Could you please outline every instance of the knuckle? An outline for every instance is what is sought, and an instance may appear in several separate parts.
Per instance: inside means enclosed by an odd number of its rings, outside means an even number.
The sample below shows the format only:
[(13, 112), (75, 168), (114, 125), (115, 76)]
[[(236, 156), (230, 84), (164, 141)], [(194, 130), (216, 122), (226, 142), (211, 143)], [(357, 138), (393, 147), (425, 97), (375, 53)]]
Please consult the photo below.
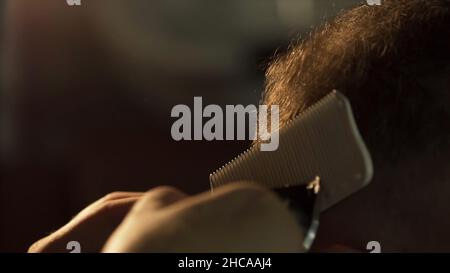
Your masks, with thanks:
[(102, 201), (110, 201), (118, 198), (123, 195), (123, 192), (115, 191), (117, 192), (112, 192), (105, 195), (102, 199)]
[(172, 199), (183, 195), (183, 193), (177, 189), (173, 187), (167, 186), (160, 186), (151, 190), (145, 194), (145, 197), (148, 198), (160, 200), (170, 200)]
[(154, 188), (146, 193), (145, 193), (138, 205), (137, 208), (144, 208), (150, 206), (153, 208), (161, 208), (168, 205), (173, 203), (185, 197), (185, 194), (173, 187), (167, 186), (161, 186)]
[(115, 202), (114, 202), (111, 200), (105, 200), (105, 201), (100, 203), (98, 209), (98, 213), (104, 214), (109, 212), (113, 210), (114, 210), (115, 206)]

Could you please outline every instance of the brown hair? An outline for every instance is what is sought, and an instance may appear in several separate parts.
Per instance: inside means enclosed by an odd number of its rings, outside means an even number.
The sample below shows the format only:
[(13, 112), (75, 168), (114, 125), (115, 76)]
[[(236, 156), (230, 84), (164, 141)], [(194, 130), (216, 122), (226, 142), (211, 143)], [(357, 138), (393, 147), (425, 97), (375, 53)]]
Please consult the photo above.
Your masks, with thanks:
[(447, 73), (445, 79), (450, 80), (449, 73), (444, 67), (449, 67), (450, 55), (450, 0), (385, 0), (381, 6), (360, 6), (344, 12), (331, 22), (326, 24), (311, 34), (309, 38), (292, 45), (286, 54), (275, 59), (266, 72), (266, 90), (263, 96), (263, 104), (280, 105), (280, 126), (335, 88), (347, 96), (351, 102), (359, 128), (372, 153), (392, 160), (426, 146), (448, 145), (450, 136), (450, 89), (441, 87), (433, 89), (428, 88), (423, 80), (439, 73)]

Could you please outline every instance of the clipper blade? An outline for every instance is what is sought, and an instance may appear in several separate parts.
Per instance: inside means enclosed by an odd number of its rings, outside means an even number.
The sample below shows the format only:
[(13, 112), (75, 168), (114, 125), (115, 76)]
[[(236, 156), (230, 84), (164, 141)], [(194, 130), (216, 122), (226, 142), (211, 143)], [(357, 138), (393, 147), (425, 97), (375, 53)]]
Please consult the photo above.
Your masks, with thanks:
[(370, 182), (373, 172), (371, 157), (358, 131), (352, 112), (350, 104), (346, 97), (337, 91), (333, 91), (303, 112), (279, 130), (279, 146), (277, 150), (272, 152), (260, 151), (259, 145), (255, 145), (209, 176), (212, 189), (228, 183), (239, 181), (250, 181), (272, 189), (307, 185), (318, 177), (320, 178), (319, 211), (324, 211), (365, 186)]

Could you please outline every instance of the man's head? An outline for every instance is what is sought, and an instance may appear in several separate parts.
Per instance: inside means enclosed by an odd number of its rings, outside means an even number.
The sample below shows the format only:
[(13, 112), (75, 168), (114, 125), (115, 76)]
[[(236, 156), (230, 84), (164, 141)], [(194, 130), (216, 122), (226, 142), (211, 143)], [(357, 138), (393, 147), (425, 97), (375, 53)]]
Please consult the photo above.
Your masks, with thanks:
[[(450, 98), (450, 0), (385, 0), (381, 6), (360, 6), (343, 13), (333, 21), (321, 27), (308, 38), (292, 46), (286, 54), (277, 58), (267, 70), (266, 91), (263, 97), (263, 104), (280, 106), (280, 122), (281, 126), (332, 90), (337, 89), (349, 98), (360, 130), (373, 156), (375, 168), (375, 175), (372, 185), (326, 213), (323, 218), (323, 228), (318, 243), (331, 241), (363, 247), (368, 241), (377, 240), (389, 250), (443, 250), (445, 245), (450, 250), (450, 234), (444, 231), (450, 229), (450, 220), (443, 220), (438, 227), (439, 219), (450, 215), (450, 200), (446, 201), (450, 191)], [(443, 246), (438, 245), (437, 241), (445, 242)]]

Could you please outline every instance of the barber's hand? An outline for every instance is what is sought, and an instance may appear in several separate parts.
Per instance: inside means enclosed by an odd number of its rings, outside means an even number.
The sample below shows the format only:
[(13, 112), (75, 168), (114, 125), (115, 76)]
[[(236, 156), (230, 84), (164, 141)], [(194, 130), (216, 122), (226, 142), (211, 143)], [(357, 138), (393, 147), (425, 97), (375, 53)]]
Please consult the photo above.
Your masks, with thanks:
[[(288, 210), (287, 204), (283, 202), (273, 193), (253, 185), (233, 184), (217, 189), (214, 194), (206, 193), (191, 197), (184, 197), (183, 194), (174, 189), (167, 188), (159, 195), (152, 191), (146, 193), (134, 207), (110, 238), (104, 247), (103, 252), (298, 252), (302, 251), (303, 234), (292, 212)], [(160, 198), (173, 200), (162, 205)]]
[(107, 239), (120, 223), (138, 199), (142, 197), (143, 193), (125, 192), (115, 192), (107, 195), (89, 206), (82, 211), (67, 224), (55, 232), (33, 244), (28, 251), (31, 252), (70, 252), (66, 248), (68, 242), (73, 241), (77, 241), (80, 243), (82, 252), (99, 252)]

